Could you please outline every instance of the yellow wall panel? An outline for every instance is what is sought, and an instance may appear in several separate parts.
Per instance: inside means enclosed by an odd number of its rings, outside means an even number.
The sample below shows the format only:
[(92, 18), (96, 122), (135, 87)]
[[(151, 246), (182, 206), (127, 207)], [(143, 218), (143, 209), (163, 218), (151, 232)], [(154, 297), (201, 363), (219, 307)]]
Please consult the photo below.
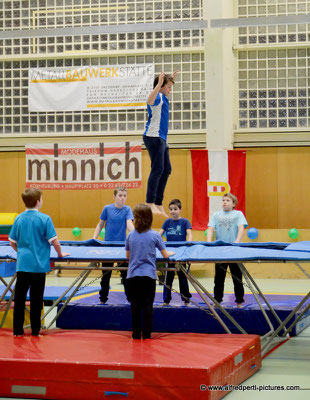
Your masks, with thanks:
[(176, 198), (180, 200), (182, 204), (183, 212), (183, 216), (187, 218), (187, 194), (188, 190), (187, 185), (187, 177), (188, 171), (187, 166), (186, 151), (176, 149), (171, 151), (172, 165), (172, 172), (169, 178), (165, 193), (164, 200), (164, 204), (167, 214), (168, 212), (168, 206), (171, 200)]
[(17, 177), (18, 182), (18, 186), (17, 191), (18, 191), (17, 195), (18, 199), (18, 211), (16, 212), (20, 212), (24, 211), (25, 207), (21, 197), (21, 193), (25, 190), (26, 174), (26, 157), (24, 152), (20, 152), (18, 153), (13, 153), (17, 155), (18, 175), (18, 179)]
[(287, 227), (306, 228), (310, 228), (310, 219), (308, 210), (309, 206), (310, 192), (309, 178), (310, 168), (310, 153), (309, 148), (290, 148), (286, 149), (280, 148), (278, 151), (278, 173), (279, 177), (278, 182), (278, 192), (279, 202), (278, 200), (279, 216), (278, 227), (283, 228)]
[(13, 153), (0, 153), (0, 179), (1, 185), (0, 206), (0, 212), (18, 212), (19, 204), (19, 174), (18, 153), (11, 152)]
[(260, 149), (246, 149), (246, 217), (250, 227), (251, 226), (265, 228), (270, 228), (277, 227), (278, 221), (278, 178), (277, 149), (273, 148), (264, 148)]
[[(259, 229), (298, 228), (309, 228), (309, 211), (307, 206), (310, 195), (310, 189), (307, 183), (310, 172), (310, 147), (257, 148), (247, 149), (246, 176), (246, 215), (250, 226), (254, 226)], [(113, 190), (75, 190), (67, 191), (45, 190), (42, 212), (49, 214), (52, 218), (56, 227), (69, 228), (76, 226), (94, 229), (98, 221), (103, 207), (113, 202)], [(0, 212), (21, 212), (25, 209), (20, 196), (25, 187), (26, 175), (25, 152), (1, 152), (0, 157), (0, 179), (3, 193), (0, 197)], [(174, 198), (178, 198), (182, 201), (183, 209), (182, 215), (191, 220), (193, 199), (191, 156), (189, 150), (171, 149), (172, 174), (169, 179), (165, 194), (164, 205), (167, 211), (169, 202)], [(150, 170), (150, 162), (147, 150), (142, 150), (142, 187), (137, 189), (129, 189), (127, 204), (133, 207), (136, 203), (145, 202), (147, 182)], [(155, 217), (153, 226), (157, 229), (161, 227), (164, 217)]]

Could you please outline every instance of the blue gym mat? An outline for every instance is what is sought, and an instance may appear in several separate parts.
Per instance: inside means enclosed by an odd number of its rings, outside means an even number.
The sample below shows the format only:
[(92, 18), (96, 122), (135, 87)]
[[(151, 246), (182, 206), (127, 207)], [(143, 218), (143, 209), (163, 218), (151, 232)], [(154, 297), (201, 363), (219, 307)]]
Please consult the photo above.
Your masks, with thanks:
[[(65, 291), (68, 288), (64, 286), (46, 286), (44, 292), (44, 300), (49, 300), (54, 301), (58, 299)], [(88, 286), (87, 287), (83, 287), (74, 295), (77, 296), (84, 295), (100, 291), (100, 287), (96, 287)], [(70, 296), (73, 291), (73, 289), (69, 289), (71, 290), (65, 295), (63, 299), (65, 300)], [(5, 289), (5, 285), (1, 285), (0, 288), (0, 296), (1, 296)], [(8, 300), (10, 297), (10, 293), (12, 292), (8, 292), (4, 299)], [(29, 291), (27, 294), (27, 300), (30, 300), (29, 295)]]
[[(92, 295), (77, 299), (69, 303), (57, 320), (56, 326), (63, 329), (91, 329), (118, 330), (131, 331), (131, 320), (130, 305), (127, 301), (123, 292), (119, 291), (110, 291), (108, 303), (100, 304), (98, 295)], [(225, 333), (223, 328), (206, 307), (197, 293), (192, 294), (192, 300), (198, 303), (198, 307), (194, 305), (185, 306), (181, 300), (179, 295), (174, 293), (169, 306), (163, 306), (162, 299), (162, 293), (156, 293), (154, 305), (153, 332), (176, 332), (213, 333)], [(265, 335), (270, 329), (257, 304), (253, 295), (246, 293), (244, 307), (240, 309), (236, 307), (234, 294), (225, 294), (222, 305), (237, 322), (244, 328), (247, 333)], [(283, 321), (305, 296), (301, 295), (272, 295), (265, 295), (279, 317)], [(292, 330), (291, 336), (295, 336), (310, 325), (310, 309)], [(232, 333), (240, 333), (236, 328), (221, 312), (217, 310), (220, 316), (224, 321)], [(264, 308), (274, 327), (278, 326), (277, 321), (264, 303)], [(287, 327), (297, 318), (298, 314), (288, 323)], [(306, 307), (310, 300), (303, 306)]]

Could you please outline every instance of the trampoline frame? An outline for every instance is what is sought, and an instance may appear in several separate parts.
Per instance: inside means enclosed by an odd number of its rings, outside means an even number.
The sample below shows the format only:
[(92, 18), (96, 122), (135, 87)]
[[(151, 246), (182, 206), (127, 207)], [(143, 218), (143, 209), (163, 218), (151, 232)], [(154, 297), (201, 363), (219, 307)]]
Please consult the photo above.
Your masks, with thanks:
[[(209, 260), (202, 260), (187, 260), (193, 263), (203, 262), (214, 263), (218, 262), (225, 263), (237, 263), (242, 271), (243, 276), (257, 303), (270, 329), (265, 335), (261, 336), (262, 352), (263, 357), (274, 345), (288, 339), (289, 333), (306, 313), (310, 307), (310, 302), (291, 324), (287, 329), (285, 326), (297, 313), (310, 297), (310, 290), (299, 303), (291, 312), (284, 321), (281, 320), (247, 269), (244, 264), (244, 260)], [(103, 261), (116, 262), (123, 262), (125, 258), (113, 259), (101, 258), (88, 260), (86, 258), (73, 260), (79, 262), (91, 261), (88, 266), (82, 265), (73, 266), (63, 265), (57, 265), (57, 269), (62, 270), (78, 270), (82, 272), (79, 275), (72, 283), (59, 297), (42, 317), (41, 320), (45, 319), (49, 314), (64, 298), (71, 289), (73, 289), (72, 293), (65, 300), (62, 306), (58, 311), (56, 315), (46, 328), (49, 329), (57, 319), (71, 300), (76, 294), (86, 279), (93, 270), (100, 270), (104, 271), (115, 270), (125, 270), (128, 268), (119, 266), (107, 267), (99, 266)], [(181, 261), (175, 260), (169, 260), (169, 264), (174, 263), (174, 267), (157, 268), (157, 270), (162, 271), (174, 270), (183, 272), (213, 316), (220, 324), (227, 334), (231, 334), (230, 330), (218, 313), (216, 309), (220, 310), (239, 331), (241, 334), (247, 334), (240, 324), (233, 318), (221, 304), (216, 301), (212, 295), (192, 274), (189, 269), (184, 268), (185, 259)], [(12, 286), (16, 279), (16, 273), (8, 283), (0, 276), (1, 282), (5, 284), (6, 288), (1, 297), (0, 302), (4, 299), (5, 295), (10, 291), (11, 295), (0, 324), (0, 328), (3, 326), (5, 319), (10, 308), (14, 297), (14, 290)], [(309, 280), (310, 276), (296, 261), (281, 260), (277, 259), (271, 260), (246, 260), (247, 263), (284, 263), (291, 262), (295, 264)], [(263, 307), (261, 299), (265, 302), (270, 311), (275, 318), (279, 325), (274, 327)], [(72, 262), (72, 259), (58, 258), (53, 257), (52, 261), (65, 263)], [(14, 259), (3, 259), (1, 261), (12, 262)], [(310, 254), (308, 259), (302, 262), (310, 262)], [(162, 262), (162, 259), (158, 259), (157, 262)]]

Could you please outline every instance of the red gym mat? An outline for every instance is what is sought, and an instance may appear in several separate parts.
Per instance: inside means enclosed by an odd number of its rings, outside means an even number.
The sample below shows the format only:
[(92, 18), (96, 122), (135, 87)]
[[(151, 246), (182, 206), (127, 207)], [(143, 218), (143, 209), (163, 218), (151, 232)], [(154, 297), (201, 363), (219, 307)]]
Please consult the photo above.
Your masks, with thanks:
[(0, 329), (0, 395), (12, 397), (68, 400), (66, 399), (83, 400), (116, 399), (126, 397), (133, 399), (187, 399), (218, 399), (223, 397), (228, 391), (208, 391), (208, 385), (238, 385), (258, 370), (261, 365), (261, 352), (259, 335), (245, 335), (173, 333), (154, 333), (151, 340), (132, 340), (130, 332), (77, 330), (51, 330), (44, 333), (42, 337), (31, 337), (13, 338), (11, 329)]

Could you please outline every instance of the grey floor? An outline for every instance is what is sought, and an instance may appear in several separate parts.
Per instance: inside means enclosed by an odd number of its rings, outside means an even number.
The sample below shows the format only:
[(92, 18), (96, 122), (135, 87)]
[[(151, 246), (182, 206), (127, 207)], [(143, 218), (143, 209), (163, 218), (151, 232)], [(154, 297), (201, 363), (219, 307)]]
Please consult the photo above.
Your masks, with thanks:
[[(228, 394), (225, 398), (233, 400), (236, 399), (276, 399), (289, 400), (310, 399), (310, 326), (296, 337), (291, 338), (290, 340), (283, 344), (264, 359), (261, 369), (250, 378), (241, 384), (244, 391), (236, 390)], [(255, 279), (258, 285), (264, 293), (276, 293), (304, 294), (309, 292), (310, 284), (310, 279), (298, 280)], [(57, 277), (51, 273), (47, 278), (46, 285), (53, 286), (66, 286), (70, 284), (74, 278), (64, 277)], [(111, 279), (111, 288), (114, 290), (122, 290), (122, 286), (120, 283), (120, 278), (116, 277)], [(213, 283), (212, 279), (200, 278), (199, 281), (212, 293)], [(225, 292), (232, 292), (233, 288), (231, 279), (227, 278), (225, 286)], [(85, 282), (95, 286), (99, 285), (99, 279), (90, 278)], [(288, 386), (299, 386), (300, 390), (282, 390), (281, 386), (285, 388)], [(175, 289), (178, 290), (178, 281), (176, 278), (174, 284)], [(48, 319), (47, 323), (52, 319), (55, 314), (51, 313)], [(157, 285), (157, 291), (162, 291), (162, 286)]]

